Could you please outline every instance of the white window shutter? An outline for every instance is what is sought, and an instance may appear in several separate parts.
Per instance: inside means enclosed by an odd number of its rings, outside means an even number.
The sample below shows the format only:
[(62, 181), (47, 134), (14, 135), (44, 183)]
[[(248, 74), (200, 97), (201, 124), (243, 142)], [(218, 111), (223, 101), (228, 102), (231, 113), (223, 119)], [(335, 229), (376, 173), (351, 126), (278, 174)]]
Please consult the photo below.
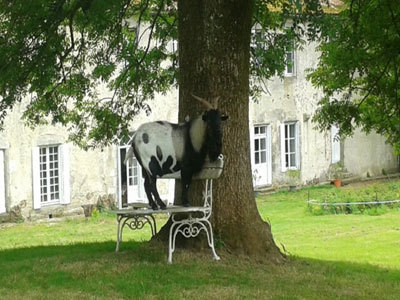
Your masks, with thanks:
[(70, 189), (70, 151), (69, 146), (68, 144), (64, 144), (59, 146), (61, 157), (62, 171), (61, 169), (62, 175), (62, 195), (60, 201), (61, 204), (69, 204), (71, 200)]
[(295, 125), (295, 129), (296, 147), (296, 167), (299, 171), (300, 169), (301, 164), (300, 162), (301, 156), (300, 133), (300, 123), (298, 120)]
[(32, 166), (33, 192), (33, 208), (36, 209), (41, 209), (40, 185), (40, 149), (39, 147), (33, 147), (32, 150)]
[(118, 209), (121, 209), (122, 207), (122, 192), (121, 173), (121, 148), (119, 147), (117, 147), (117, 170), (118, 174), (117, 179), (118, 187), (117, 189)]
[(5, 167), (4, 160), (4, 150), (0, 150), (0, 214), (6, 212), (5, 201), (5, 185), (4, 178), (5, 180), (4, 171), (4, 165)]
[(267, 172), (268, 184), (272, 184), (272, 151), (271, 132), (271, 125), (268, 125), (266, 134), (267, 134), (266, 140), (267, 154), (267, 164), (268, 162)]
[(340, 150), (341, 152), (340, 145), (340, 141), (335, 139), (335, 138), (339, 131), (339, 129), (337, 126), (333, 125), (331, 127), (331, 162), (332, 164), (336, 163), (340, 161)]
[(250, 135), (250, 148), (251, 164), (252, 168), (254, 168), (255, 161), (254, 160), (254, 128), (255, 126), (253, 125), (251, 126), (249, 126), (250, 132), (249, 131)]
[(285, 151), (285, 125), (283, 122), (280, 126), (280, 130), (281, 146), (281, 170), (282, 172), (286, 172), (287, 168), (286, 169)]

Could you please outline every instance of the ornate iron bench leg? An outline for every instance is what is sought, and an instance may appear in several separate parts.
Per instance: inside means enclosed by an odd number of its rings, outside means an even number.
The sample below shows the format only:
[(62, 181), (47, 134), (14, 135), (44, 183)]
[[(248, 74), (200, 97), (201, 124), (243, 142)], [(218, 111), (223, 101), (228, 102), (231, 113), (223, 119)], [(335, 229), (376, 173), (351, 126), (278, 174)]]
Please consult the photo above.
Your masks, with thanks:
[(156, 222), (154, 216), (150, 214), (151, 215), (147, 215), (151, 218), (151, 221), (148, 220), (148, 224), (149, 223), (151, 228), (152, 236), (154, 236), (157, 232)]
[(119, 251), (119, 247), (120, 243), (122, 240), (122, 230), (120, 222), (121, 223), (122, 216), (118, 215), (117, 216), (117, 239), (116, 248), (115, 252), (118, 252)]
[(174, 217), (176, 215), (172, 215), (171, 218), (173, 222), (172, 222), (169, 233), (169, 244), (168, 259), (168, 263), (171, 264), (172, 262), (172, 255), (175, 250), (175, 243), (177, 231), (174, 232), (175, 227), (179, 224), (177, 222), (176, 224)]
[(146, 215), (131, 215), (128, 214), (124, 215), (117, 215), (117, 237), (116, 250), (114, 251), (118, 252), (119, 250), (120, 245), (122, 241), (123, 230), (125, 226), (127, 226), (132, 230), (136, 230), (141, 229), (147, 224), (149, 224), (151, 231), (152, 236), (154, 236), (157, 232), (156, 221), (153, 215), (150, 214)]
[(207, 220), (204, 220), (204, 222), (206, 225), (206, 230), (208, 242), (208, 244), (212, 251), (214, 261), (215, 260), (220, 260), (220, 258), (216, 253), (214, 245), (213, 232), (211, 223)]

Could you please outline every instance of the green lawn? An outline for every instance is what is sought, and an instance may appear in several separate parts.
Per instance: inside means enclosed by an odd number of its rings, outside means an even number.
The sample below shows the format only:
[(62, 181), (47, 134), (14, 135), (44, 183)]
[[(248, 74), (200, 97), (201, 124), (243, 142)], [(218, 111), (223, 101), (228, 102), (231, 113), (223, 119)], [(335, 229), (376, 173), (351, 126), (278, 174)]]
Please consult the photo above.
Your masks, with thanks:
[[(149, 246), (150, 231), (131, 232), (127, 231), (119, 253), (115, 253), (116, 222), (112, 216), (102, 214), (95, 218), (53, 223), (32, 224), (26, 223), (0, 227), (0, 299), (129, 299), (142, 298), (149, 299), (330, 299), (400, 299), (400, 211), (394, 210), (380, 216), (358, 215), (335, 215), (313, 216), (306, 209), (307, 190), (294, 193), (282, 192), (257, 198), (261, 215), (272, 223), (272, 230), (278, 245), (282, 244), (290, 255), (286, 263), (278, 265), (233, 256), (222, 249), (216, 249), (223, 260), (216, 262), (211, 260), (211, 254), (209, 250), (195, 252), (179, 250), (174, 254), (174, 262), (171, 266), (166, 263), (167, 249), (159, 246)], [(160, 219), (159, 225), (166, 219)]]
[[(260, 212), (264, 219), (271, 221), (273, 234), (278, 245), (282, 244), (289, 253), (295, 256), (334, 261), (340, 261), (371, 264), (388, 268), (400, 270), (400, 209), (389, 209), (382, 215), (373, 216), (366, 214), (344, 214), (315, 216), (306, 211), (306, 202), (308, 198), (308, 188), (294, 193), (284, 192), (259, 197), (258, 202)], [(335, 187), (312, 188), (309, 194), (314, 195), (322, 191), (331, 192)]]

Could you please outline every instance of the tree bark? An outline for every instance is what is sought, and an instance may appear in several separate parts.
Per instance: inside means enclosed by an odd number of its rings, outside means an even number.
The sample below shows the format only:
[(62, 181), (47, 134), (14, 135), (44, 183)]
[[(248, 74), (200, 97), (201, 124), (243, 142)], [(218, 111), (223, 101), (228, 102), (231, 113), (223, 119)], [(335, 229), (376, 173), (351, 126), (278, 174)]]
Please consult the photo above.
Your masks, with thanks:
[[(179, 64), (179, 118), (181, 122), (188, 114), (192, 119), (204, 110), (191, 94), (210, 99), (220, 95), (219, 108), (222, 113), (228, 115), (229, 119), (224, 122), (223, 149), (225, 164), (222, 176), (214, 182), (214, 197), (212, 221), (215, 235), (231, 252), (253, 256), (266, 256), (271, 260), (277, 262), (283, 260), (283, 256), (274, 242), (269, 224), (263, 221), (258, 212), (253, 191), (250, 158), (249, 119), (249, 75), (250, 41), (253, 1), (233, 0), (178, 0)], [(192, 205), (200, 204), (203, 186), (203, 182), (193, 181), (189, 191), (189, 200)]]

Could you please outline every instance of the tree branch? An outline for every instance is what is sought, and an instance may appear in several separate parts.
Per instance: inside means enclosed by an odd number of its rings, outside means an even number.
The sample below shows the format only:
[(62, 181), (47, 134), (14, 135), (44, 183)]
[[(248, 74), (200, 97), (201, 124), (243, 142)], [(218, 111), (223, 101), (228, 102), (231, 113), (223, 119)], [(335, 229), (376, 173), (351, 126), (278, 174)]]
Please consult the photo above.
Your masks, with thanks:
[(382, 78), (386, 71), (392, 59), (390, 56), (382, 72), (381, 73), (372, 85), (370, 89), (369, 89), (367, 93), (360, 102), (357, 106), (357, 111), (359, 108), (362, 104), (369, 96), (378, 83)]

